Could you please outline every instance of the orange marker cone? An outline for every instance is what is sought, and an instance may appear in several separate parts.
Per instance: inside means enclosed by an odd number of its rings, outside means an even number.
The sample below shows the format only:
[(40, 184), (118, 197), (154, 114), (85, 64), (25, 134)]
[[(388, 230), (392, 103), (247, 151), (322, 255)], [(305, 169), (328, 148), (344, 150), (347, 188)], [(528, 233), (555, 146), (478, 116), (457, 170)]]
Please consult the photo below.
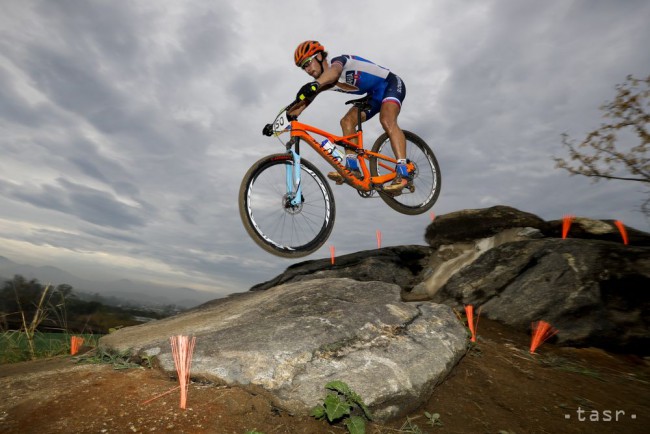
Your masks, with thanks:
[(471, 341), (476, 343), (476, 335), (480, 313), (480, 307), (477, 312), (476, 321), (474, 321), (474, 312), (473, 305), (465, 305), (465, 310), (468, 324), (471, 334)]
[(170, 338), (170, 339), (174, 361), (178, 376), (180, 389), (180, 409), (186, 409), (187, 395), (189, 384), (192, 356), (196, 339), (195, 337), (189, 338), (185, 336), (178, 335)]
[(533, 354), (538, 347), (548, 339), (558, 333), (558, 330), (554, 328), (548, 323), (544, 321), (539, 321), (532, 324), (532, 331), (533, 331), (531, 340), (530, 353)]
[(567, 236), (571, 225), (576, 216), (573, 215), (566, 215), (563, 217), (562, 230), (562, 238), (565, 240)]
[(331, 265), (334, 265), (335, 263), (335, 247), (333, 245), (331, 246), (330, 247), (331, 261)]
[(623, 240), (624, 245), (628, 245), (628, 237), (626, 229), (622, 221), (617, 220), (616, 219), (615, 224), (619, 230)]

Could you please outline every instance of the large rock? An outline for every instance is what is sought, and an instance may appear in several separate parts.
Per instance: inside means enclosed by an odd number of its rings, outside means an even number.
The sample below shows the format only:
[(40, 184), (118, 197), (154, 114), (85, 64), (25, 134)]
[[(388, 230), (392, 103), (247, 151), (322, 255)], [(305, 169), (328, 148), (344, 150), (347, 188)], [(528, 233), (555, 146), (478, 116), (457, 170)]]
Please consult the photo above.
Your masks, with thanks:
[[(562, 240), (562, 220), (544, 221), (535, 215), (504, 206), (460, 211), (440, 216), (426, 228), (426, 238), (431, 247), (405, 246), (357, 253), (338, 258), (334, 267), (326, 259), (296, 264), (274, 279), (253, 289), (265, 289), (284, 282), (307, 280), (324, 277), (347, 277), (359, 280), (380, 280), (401, 285), (403, 301), (422, 301), (431, 300), (459, 308), (464, 304), (484, 305), (484, 315), (527, 332), (532, 322), (545, 319), (561, 330), (556, 339), (562, 344), (574, 346), (595, 346), (611, 350), (646, 354), (648, 339), (648, 276), (650, 266), (646, 260), (650, 245), (650, 234), (626, 227), (630, 244), (625, 246), (615, 222), (578, 217), (573, 218), (567, 240)], [(578, 313), (572, 303), (582, 303)], [(530, 303), (530, 298), (544, 303)]]
[(489, 236), (483, 238), (440, 245), (430, 253), (428, 263), (419, 274), (420, 282), (409, 288), (404, 288), (403, 299), (408, 301), (429, 300), (447, 283), (450, 278), (465, 267), (470, 265), (486, 252), (502, 244), (529, 239), (535, 239), (543, 236), (539, 230), (531, 228), (508, 228)]
[(425, 232), (425, 240), (435, 250), (441, 246), (459, 243), (465, 243), (492, 237), (507, 229), (518, 228), (533, 228), (545, 233), (549, 229), (549, 225), (538, 216), (506, 206), (496, 206), (492, 208), (463, 210), (439, 216), (428, 226)]
[(375, 250), (363, 251), (345, 255), (337, 256), (333, 265), (330, 258), (300, 262), (289, 267), (281, 274), (270, 280), (256, 285), (251, 288), (252, 291), (265, 290), (281, 284), (325, 278), (349, 278), (360, 281), (379, 281), (396, 284), (408, 291), (421, 281), (420, 274), (429, 261), (431, 249), (425, 246), (412, 245), (388, 247)]
[(507, 243), (493, 248), (450, 277), (447, 283), (432, 296), (433, 301), (459, 307), (469, 304), (481, 309), (481, 315), (523, 330), (529, 330), (532, 322), (544, 319), (559, 330), (557, 337), (559, 343), (575, 346), (594, 346), (611, 350), (650, 354), (650, 249), (597, 240), (549, 238)]
[(344, 381), (360, 394), (379, 420), (399, 416), (420, 406), (465, 353), (468, 333), (449, 307), (428, 302), (405, 303), (400, 300), (400, 288), (396, 285), (378, 282), (361, 282), (344, 278), (332, 279), (318, 279), (277, 286), (265, 291), (250, 292), (215, 301), (183, 314), (163, 320), (120, 330), (101, 339), (99, 345), (113, 350), (157, 357), (163, 369), (173, 372), (174, 368), (169, 339), (173, 335), (192, 335), (197, 337), (191, 376), (233, 384), (259, 386), (275, 396), (278, 405), (294, 413), (306, 413), (325, 396), (324, 384), (335, 379)]

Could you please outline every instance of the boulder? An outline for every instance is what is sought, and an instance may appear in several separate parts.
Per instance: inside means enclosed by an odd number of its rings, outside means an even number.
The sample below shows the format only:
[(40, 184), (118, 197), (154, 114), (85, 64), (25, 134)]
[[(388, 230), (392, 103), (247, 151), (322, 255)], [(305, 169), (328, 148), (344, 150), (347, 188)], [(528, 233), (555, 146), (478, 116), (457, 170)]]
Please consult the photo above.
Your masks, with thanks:
[(481, 315), (522, 330), (530, 330), (532, 321), (545, 320), (558, 329), (557, 341), (563, 345), (578, 346), (593, 346), (615, 351), (621, 351), (647, 355), (650, 351), (650, 249), (600, 240), (547, 238), (506, 243), (487, 251), (470, 264), (456, 272), (432, 297), (433, 301), (459, 308), (469, 304), (481, 309)]
[(496, 247), (506, 243), (528, 239), (534, 239), (544, 237), (539, 230), (531, 228), (507, 228), (488, 237), (465, 241), (461, 241), (446, 245), (441, 245), (429, 255), (429, 262), (420, 273), (420, 282), (410, 288), (404, 288), (403, 299), (408, 301), (429, 300), (446, 284), (448, 280), (460, 270), (471, 264), (484, 253)]
[(362, 251), (336, 257), (334, 266), (329, 258), (299, 262), (289, 267), (281, 274), (270, 280), (253, 286), (250, 291), (265, 290), (281, 284), (323, 278), (349, 278), (360, 281), (379, 281), (396, 284), (408, 291), (422, 280), (420, 274), (429, 261), (431, 249), (425, 246), (412, 245), (390, 247), (374, 250)]
[(415, 409), (429, 398), (435, 386), (442, 381), (465, 353), (468, 341), (466, 330), (449, 307), (428, 302), (406, 303), (400, 300), (400, 288), (393, 284), (378, 282), (362, 282), (346, 278), (325, 278), (280, 285), (264, 291), (249, 292), (214, 301), (174, 317), (120, 330), (100, 339), (100, 346), (110, 350), (146, 356), (155, 356), (164, 370), (171, 372), (175, 371), (169, 340), (172, 335), (191, 335), (196, 337), (192, 368), (192, 377), (264, 389), (275, 399), (277, 405), (293, 413), (307, 414), (312, 407), (321, 402), (325, 395), (324, 385), (331, 380), (343, 380), (361, 396), (380, 421), (397, 417)]
[[(440, 216), (426, 228), (426, 238), (431, 247), (405, 246), (356, 253), (338, 258), (335, 266), (331, 266), (329, 259), (296, 264), (274, 279), (254, 288), (269, 288), (281, 282), (300, 281), (323, 277), (347, 277), (359, 280), (380, 280), (401, 285), (403, 301), (433, 301), (461, 309), (463, 304), (474, 304), (476, 308), (483, 306), (483, 315), (527, 332), (532, 322), (544, 319), (561, 330), (556, 339), (560, 344), (574, 346), (594, 346), (614, 351), (647, 354), (648, 331), (648, 276), (650, 265), (646, 260), (650, 246), (650, 234), (629, 227), (625, 228), (629, 238), (629, 245), (622, 244), (622, 236), (614, 221), (573, 217), (567, 239), (562, 239), (562, 220), (544, 221), (535, 215), (504, 206), (490, 208), (460, 211)], [(539, 300), (541, 304), (532, 304), (529, 299)]]
[(480, 209), (463, 210), (439, 216), (428, 226), (425, 232), (425, 241), (435, 250), (441, 246), (454, 244), (459, 242), (464, 243), (492, 237), (507, 229), (516, 228), (533, 228), (543, 233), (550, 230), (549, 224), (537, 216), (506, 206), (495, 206), (490, 208)]

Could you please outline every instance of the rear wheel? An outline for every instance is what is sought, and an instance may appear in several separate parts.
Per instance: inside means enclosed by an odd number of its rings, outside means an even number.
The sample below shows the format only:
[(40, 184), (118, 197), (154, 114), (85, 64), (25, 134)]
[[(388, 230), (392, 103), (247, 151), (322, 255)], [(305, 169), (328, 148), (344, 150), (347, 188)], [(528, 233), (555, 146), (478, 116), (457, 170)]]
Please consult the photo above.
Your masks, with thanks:
[(315, 166), (306, 160), (301, 160), (300, 175), (302, 191), (302, 202), (293, 206), (287, 191), (287, 171), (293, 172), (294, 161), (289, 154), (274, 154), (261, 159), (250, 168), (242, 180), (239, 193), (239, 206), (240, 216), (247, 232), (256, 243), (265, 250), (278, 256), (287, 257), (301, 257), (312, 253), (323, 245), (328, 238), (333, 228), (335, 217), (335, 205), (329, 184)]
[[(386, 204), (398, 212), (409, 215), (415, 215), (423, 213), (430, 209), (436, 202), (440, 193), (441, 183), (441, 172), (435, 155), (426, 143), (417, 135), (408, 131), (404, 131), (406, 139), (406, 158), (415, 164), (415, 171), (411, 174), (412, 180), (408, 187), (403, 190), (402, 194), (395, 196), (379, 190), (379, 194)], [(395, 158), (387, 133), (383, 133), (374, 143), (372, 151)], [(371, 176), (385, 175), (393, 171), (395, 167), (381, 167), (388, 163), (373, 157), (369, 158)]]

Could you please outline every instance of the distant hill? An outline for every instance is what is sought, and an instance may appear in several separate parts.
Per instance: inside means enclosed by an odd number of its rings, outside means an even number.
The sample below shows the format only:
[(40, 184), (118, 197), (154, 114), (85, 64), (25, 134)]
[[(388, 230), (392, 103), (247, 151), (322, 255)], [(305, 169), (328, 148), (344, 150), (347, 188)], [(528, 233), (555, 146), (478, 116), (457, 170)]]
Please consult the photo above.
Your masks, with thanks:
[(111, 281), (93, 281), (81, 278), (61, 269), (50, 266), (35, 266), (27, 264), (18, 264), (5, 257), (0, 256), (0, 278), (2, 282), (12, 279), (14, 275), (21, 275), (27, 279), (35, 279), (44, 284), (51, 284), (55, 286), (62, 284), (71, 285), (76, 293), (92, 294), (96, 293), (106, 298), (112, 297), (125, 304), (152, 307), (171, 305), (175, 305), (182, 308), (190, 308), (219, 297), (215, 294), (184, 287), (178, 287), (159, 285), (147, 282), (122, 279)]

